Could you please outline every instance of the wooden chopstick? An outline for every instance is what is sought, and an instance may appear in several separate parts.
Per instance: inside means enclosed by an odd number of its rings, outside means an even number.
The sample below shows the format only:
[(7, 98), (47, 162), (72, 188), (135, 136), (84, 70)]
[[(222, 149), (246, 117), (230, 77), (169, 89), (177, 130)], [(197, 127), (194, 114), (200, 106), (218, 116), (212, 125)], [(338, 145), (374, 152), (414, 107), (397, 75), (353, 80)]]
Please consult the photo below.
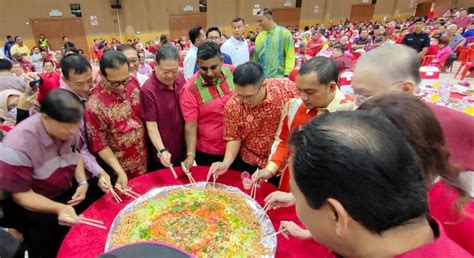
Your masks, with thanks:
[(107, 230), (108, 228), (102, 225), (97, 224), (93, 223), (80, 219), (79, 223), (84, 224), (98, 228)]
[(140, 198), (138, 197), (142, 196), (132, 190), (131, 189), (127, 189), (123, 190), (120, 186), (116, 185), (115, 188), (116, 188), (122, 192), (124, 194), (135, 199)]
[(102, 224), (103, 226), (104, 222), (98, 220), (87, 218), (83, 216), (80, 216), (80, 219), (84, 221), (87, 221), (92, 223), (101, 224)]
[(269, 234), (263, 237), (263, 238), (272, 237), (270, 236), (275, 236), (283, 232), (287, 231), (287, 229), (283, 229), (279, 231), (274, 233)]
[(120, 203), (124, 201), (119, 197), (119, 195), (112, 189), (114, 188), (110, 188), (110, 190), (115, 200)]
[(173, 164), (170, 168), (171, 171), (175, 179), (179, 178), (178, 177), (176, 172), (173, 166)]
[(265, 213), (266, 215), (271, 206), (269, 203), (266, 203), (264, 207), (263, 206), (264, 211), (262, 215), (260, 216), (259, 220), (263, 219), (265, 215)]

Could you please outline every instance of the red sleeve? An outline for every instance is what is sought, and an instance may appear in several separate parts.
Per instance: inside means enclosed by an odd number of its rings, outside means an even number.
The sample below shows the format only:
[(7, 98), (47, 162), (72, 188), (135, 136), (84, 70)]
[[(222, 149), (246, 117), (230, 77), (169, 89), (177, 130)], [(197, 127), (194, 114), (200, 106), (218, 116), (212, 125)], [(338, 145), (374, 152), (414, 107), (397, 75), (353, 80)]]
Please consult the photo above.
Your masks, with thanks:
[(96, 153), (101, 151), (107, 147), (107, 140), (106, 135), (107, 123), (100, 113), (98, 109), (91, 106), (87, 106), (85, 114), (85, 121), (88, 137), (88, 145), (89, 149), (92, 153)]
[(234, 96), (226, 104), (224, 111), (224, 140), (229, 141), (240, 139), (242, 135), (241, 131), (242, 127), (242, 116), (240, 106), (238, 102)]
[(193, 81), (194, 80), (190, 80), (183, 88), (180, 93), (180, 105), (184, 120), (187, 122), (197, 121), (199, 116), (199, 104), (197, 99), (195, 95), (192, 91), (192, 84), (188, 83)]

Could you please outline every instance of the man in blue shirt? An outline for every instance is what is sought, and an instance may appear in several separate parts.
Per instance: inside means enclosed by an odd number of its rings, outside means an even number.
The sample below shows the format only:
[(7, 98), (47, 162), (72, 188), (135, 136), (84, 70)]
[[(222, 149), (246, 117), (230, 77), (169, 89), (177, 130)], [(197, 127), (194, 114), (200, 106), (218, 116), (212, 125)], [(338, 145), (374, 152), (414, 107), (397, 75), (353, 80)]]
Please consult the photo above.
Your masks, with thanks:
[(9, 59), (11, 60), (12, 58), (10, 51), (11, 48), (15, 43), (12, 36), (11, 35), (7, 35), (7, 41), (4, 46), (4, 56)]
[[(221, 37), (222, 35), (218, 27), (209, 27), (206, 33), (206, 40), (215, 42), (219, 47), (222, 45), (221, 42)], [(224, 64), (233, 65), (231, 57), (228, 54), (221, 52), (222, 57), (223, 55), (224, 60)], [(195, 73), (198, 71), (198, 67), (196, 63), (194, 70), (194, 74)]]

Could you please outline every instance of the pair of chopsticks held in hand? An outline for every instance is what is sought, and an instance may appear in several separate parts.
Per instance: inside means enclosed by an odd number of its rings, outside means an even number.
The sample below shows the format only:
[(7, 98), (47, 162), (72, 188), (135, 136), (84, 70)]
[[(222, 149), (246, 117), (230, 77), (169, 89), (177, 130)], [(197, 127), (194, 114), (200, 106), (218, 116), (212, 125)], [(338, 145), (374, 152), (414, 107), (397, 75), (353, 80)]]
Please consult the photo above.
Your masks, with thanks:
[[(98, 228), (106, 230), (108, 229), (104, 224), (102, 221), (89, 218), (87, 218), (82, 215), (78, 216), (79, 220), (77, 222), (77, 224), (83, 224)], [(72, 219), (72, 217), (68, 216), (68, 217)]]
[[(123, 202), (122, 198), (120, 197), (118, 193), (122, 193), (127, 196), (131, 197), (132, 199), (136, 199), (140, 197), (140, 194), (137, 193), (130, 189), (131, 188), (124, 189), (120, 186), (119, 185), (115, 185), (113, 188), (111, 185), (109, 189), (115, 200), (119, 203)], [(118, 192), (114, 190), (114, 188), (118, 190)]]

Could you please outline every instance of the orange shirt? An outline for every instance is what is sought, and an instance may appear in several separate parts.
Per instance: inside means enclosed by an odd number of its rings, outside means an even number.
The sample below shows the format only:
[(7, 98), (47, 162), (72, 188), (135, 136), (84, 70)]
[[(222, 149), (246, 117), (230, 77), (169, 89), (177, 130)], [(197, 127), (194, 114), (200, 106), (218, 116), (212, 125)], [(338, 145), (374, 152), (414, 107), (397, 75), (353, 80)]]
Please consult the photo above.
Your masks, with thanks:
[(280, 190), (289, 192), (289, 174), (287, 161), (289, 157), (288, 141), (291, 133), (294, 130), (305, 124), (313, 118), (326, 112), (331, 112), (353, 110), (357, 107), (356, 106), (352, 97), (345, 95), (337, 88), (335, 97), (326, 108), (317, 108), (310, 110), (308, 110), (300, 98), (291, 99), (285, 106), (283, 109), (279, 125), (271, 151), (269, 158), (269, 162), (266, 167), (268, 169), (276, 173), (282, 172), (282, 176), (280, 182)]

